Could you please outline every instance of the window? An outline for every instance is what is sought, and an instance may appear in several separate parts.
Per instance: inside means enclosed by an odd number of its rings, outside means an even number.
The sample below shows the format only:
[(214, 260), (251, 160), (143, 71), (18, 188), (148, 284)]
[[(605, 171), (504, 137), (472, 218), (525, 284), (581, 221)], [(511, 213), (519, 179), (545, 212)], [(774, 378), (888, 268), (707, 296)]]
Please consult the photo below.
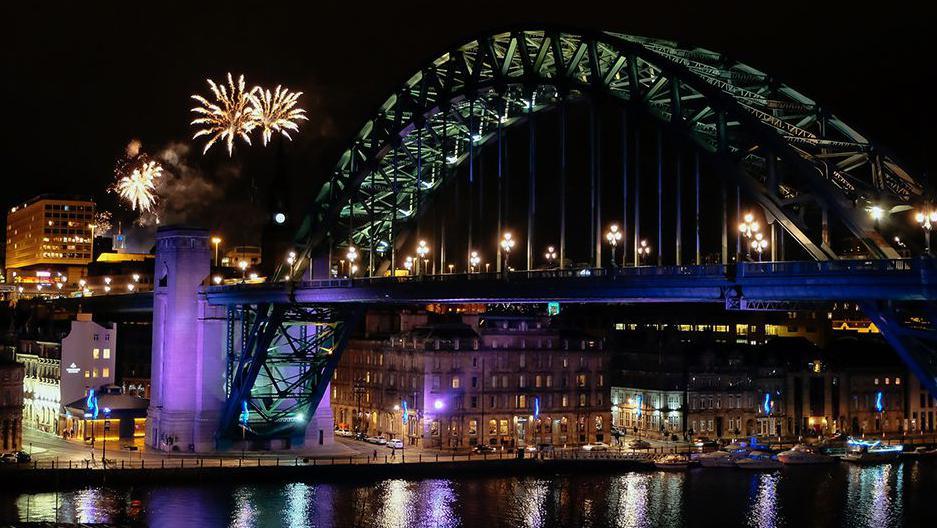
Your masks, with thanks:
[(489, 435), (493, 435), (497, 434), (497, 421), (493, 419), (491, 419), (488, 423), (488, 433)]
[(432, 388), (435, 389), (439, 389), (440, 387), (440, 376), (438, 375), (434, 375), (432, 379)]
[(103, 359), (110, 359), (111, 354), (111, 350), (108, 348), (104, 348), (103, 351)]
[(471, 408), (477, 408), (478, 401), (478, 397), (476, 396), (472, 396), (470, 399), (470, 404)]
[(526, 355), (522, 353), (522, 354), (519, 355), (519, 366), (523, 369), (526, 365)]
[(567, 357), (563, 357), (562, 360), (562, 366), (563, 368), (567, 368), (568, 366), (568, 359)]
[(471, 435), (477, 435), (478, 423), (476, 419), (470, 419), (469, 421), (468, 434)]
[(520, 375), (519, 376), (519, 387), (521, 388), (525, 388), (526, 386), (526, 375), (522, 374)]
[(598, 377), (598, 386), (600, 387), (604, 387), (604, 374), (599, 374)]
[(568, 407), (568, 395), (564, 395), (566, 394), (562, 395), (561, 406), (562, 407)]
[(578, 374), (576, 377), (578, 387), (585, 387), (587, 382), (587, 379), (585, 374)]
[(546, 386), (547, 388), (551, 388), (553, 385), (553, 380), (552, 375), (547, 374), (549, 375), (546, 376)]
[(472, 388), (477, 388), (478, 384), (478, 378), (474, 376), (471, 379), (471, 384)]
[(104, 367), (102, 370), (102, 377), (107, 378), (108, 378), (110, 373), (109, 371), (109, 367)]
[(491, 387), (493, 388), (497, 388), (498, 384), (498, 376), (494, 375), (492, 375), (491, 378)]
[(522, 409), (527, 407), (527, 404), (526, 395), (521, 394), (523, 395), (518, 395), (517, 400), (517, 408), (518, 408)]
[(535, 376), (535, 387), (537, 388), (541, 388), (542, 386), (542, 376), (538, 374), (538, 375)]
[(84, 371), (84, 376), (85, 378), (89, 378), (90, 376), (90, 372), (87, 370)]
[(587, 404), (587, 396), (584, 392), (579, 395), (579, 406), (584, 408)]
[(92, 378), (98, 378), (98, 370), (97, 368), (93, 368), (92, 371)]
[(460, 378), (457, 376), (453, 376), (451, 380), (451, 387), (454, 389), (459, 389), (460, 387)]
[(92, 358), (95, 359), (95, 360), (100, 358), (100, 349), (98, 348), (93, 348), (92, 353)]
[(499, 429), (499, 433), (502, 435), (508, 435), (509, 433), (509, 424), (507, 419), (502, 419), (500, 420)]

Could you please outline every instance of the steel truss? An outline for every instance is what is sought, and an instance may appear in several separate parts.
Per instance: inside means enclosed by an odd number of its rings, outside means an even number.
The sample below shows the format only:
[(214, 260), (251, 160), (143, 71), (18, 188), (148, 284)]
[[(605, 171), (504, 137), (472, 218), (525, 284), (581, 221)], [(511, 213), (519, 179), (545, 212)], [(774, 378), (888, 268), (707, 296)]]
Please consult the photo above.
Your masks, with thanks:
[(405, 226), (419, 216), (433, 193), (439, 189), (456, 167), (497, 139), (501, 130), (525, 122), (531, 114), (599, 94), (639, 108), (692, 138), (702, 151), (716, 156), (726, 174), (762, 205), (800, 245), (819, 261), (837, 257), (823, 239), (822, 228), (809, 228), (801, 216), (807, 202), (838, 218), (875, 256), (894, 258), (897, 253), (876, 231), (864, 209), (872, 204), (897, 207), (922, 194), (922, 188), (901, 166), (874, 144), (811, 99), (754, 68), (705, 49), (684, 47), (672, 42), (605, 32), (590, 33), (532, 30), (487, 35), (452, 49), (422, 68), (382, 104), (375, 116), (366, 122), (340, 160), (330, 180), (322, 188), (296, 240), (309, 256), (321, 252), (326, 237), (380, 254), (399, 240)]
[(937, 306), (932, 302), (916, 303), (866, 302), (861, 304), (862, 309), (879, 330), (884, 338), (895, 350), (904, 362), (933, 397), (937, 398)]
[[(358, 320), (361, 311), (352, 307), (311, 306), (298, 304), (260, 304), (229, 308), (228, 337), (227, 399), (219, 429), (218, 437), (221, 444), (236, 438), (260, 439), (278, 437), (302, 441), (308, 421), (314, 414), (332, 376), (350, 332)], [(243, 402), (247, 403), (249, 419), (243, 428), (241, 418)], [(239, 325), (241, 330), (240, 340), (235, 336)]]

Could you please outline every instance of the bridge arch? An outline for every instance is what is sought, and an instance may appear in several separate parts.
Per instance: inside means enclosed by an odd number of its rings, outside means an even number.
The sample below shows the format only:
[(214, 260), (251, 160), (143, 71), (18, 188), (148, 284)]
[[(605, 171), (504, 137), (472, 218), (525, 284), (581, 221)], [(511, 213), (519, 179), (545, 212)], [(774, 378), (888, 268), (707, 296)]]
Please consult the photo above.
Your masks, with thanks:
[[(607, 32), (522, 30), (481, 36), (450, 50), (418, 70), (380, 106), (342, 155), (329, 181), (322, 187), (296, 239), (312, 254), (320, 250), (328, 234), (373, 254), (393, 244), (455, 168), (493, 142), (505, 130), (525, 121), (529, 116), (571, 101), (600, 94), (638, 108), (683, 133), (708, 155), (800, 245), (816, 260), (838, 258), (817, 229), (808, 226), (796, 210), (809, 201), (839, 219), (873, 257), (895, 257), (896, 252), (878, 232), (866, 211), (873, 205), (899, 210), (922, 193), (922, 188), (893, 158), (813, 100), (756, 69), (709, 50), (682, 46), (673, 42)], [(771, 167), (781, 161), (789, 170), (790, 177), (779, 181)]]

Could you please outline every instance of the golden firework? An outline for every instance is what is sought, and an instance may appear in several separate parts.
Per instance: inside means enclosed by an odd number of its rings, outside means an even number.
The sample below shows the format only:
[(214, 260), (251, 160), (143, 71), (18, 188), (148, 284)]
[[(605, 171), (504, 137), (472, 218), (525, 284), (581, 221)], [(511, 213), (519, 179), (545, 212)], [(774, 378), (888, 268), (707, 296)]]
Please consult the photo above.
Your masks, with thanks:
[(244, 76), (240, 76), (236, 84), (229, 72), (227, 78), (227, 87), (223, 84), (217, 84), (210, 79), (207, 80), (215, 99), (214, 103), (199, 95), (190, 96), (202, 105), (190, 110), (199, 115), (190, 123), (200, 128), (194, 135), (193, 139), (203, 136), (211, 136), (203, 150), (203, 155), (216, 141), (221, 140), (226, 142), (230, 156), (233, 152), (235, 137), (241, 137), (247, 144), (251, 143), (249, 134), (257, 125), (251, 103), (255, 88), (246, 92)]
[(100, 235), (102, 236), (108, 234), (112, 229), (112, 216), (110, 212), (101, 210), (95, 213), (92, 226), (96, 235)]
[(268, 143), (274, 132), (280, 133), (291, 140), (288, 131), (298, 131), (298, 120), (308, 120), (304, 109), (296, 107), (299, 98), (303, 92), (292, 92), (278, 85), (274, 91), (264, 90), (260, 87), (255, 87), (250, 96), (254, 122), (261, 128), (264, 146)]
[(157, 201), (156, 190), (156, 181), (162, 174), (162, 166), (154, 161), (146, 161), (132, 171), (130, 175), (119, 178), (114, 188), (120, 197), (128, 202), (132, 209), (145, 213), (151, 212)]

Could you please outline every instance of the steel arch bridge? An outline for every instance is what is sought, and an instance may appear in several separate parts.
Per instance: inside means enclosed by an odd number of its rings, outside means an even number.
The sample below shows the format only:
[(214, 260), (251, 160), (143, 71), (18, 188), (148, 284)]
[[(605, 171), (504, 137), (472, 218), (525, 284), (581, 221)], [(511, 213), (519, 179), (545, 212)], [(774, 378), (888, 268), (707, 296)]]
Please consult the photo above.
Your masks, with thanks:
[[(367, 257), (366, 274), (377, 275), (396, 262), (396, 253), (419, 218), (463, 164), (472, 172), (476, 157), (488, 146), (500, 146), (506, 131), (554, 108), (564, 113), (567, 103), (600, 99), (620, 102), (626, 115), (638, 112), (688, 140), (717, 167), (720, 177), (736, 186), (815, 261), (842, 259), (829, 242), (828, 220), (838, 221), (872, 259), (897, 259), (897, 251), (878, 231), (868, 210), (903, 211), (923, 197), (924, 189), (886, 152), (808, 97), (758, 70), (712, 51), (618, 33), (550, 30), (524, 30), (485, 35), (451, 49), (423, 67), (398, 88), (362, 127), (319, 192), (295, 238), (298, 255), (290, 266), (282, 265), (275, 279), (313, 277), (314, 262), (327, 262), (330, 273), (335, 245), (359, 248)], [(245, 401), (253, 412), (249, 429), (257, 438), (301, 434), (293, 419), (315, 409), (339, 358), (350, 328), (361, 314), (361, 306), (298, 301), (291, 292), (288, 305), (262, 297), (230, 303), (228, 400), (219, 431), (219, 439), (241, 436), (237, 419)], [(899, 309), (889, 304), (864, 301), (864, 308), (904, 359), (932, 378), (937, 371), (933, 333), (906, 332), (897, 322)], [(725, 212), (722, 230), (722, 261), (728, 265), (728, 216)], [(595, 244), (596, 267), (601, 267), (601, 227), (590, 234)], [(592, 185), (600, 177), (592, 168)], [(602, 225), (598, 212), (593, 224)], [(559, 170), (566, 177), (565, 160)]]
[[(503, 131), (527, 120), (532, 115), (568, 102), (602, 95), (641, 109), (678, 130), (723, 164), (725, 176), (733, 179), (815, 259), (824, 260), (839, 257), (822, 238), (822, 229), (806, 224), (799, 210), (811, 203), (841, 221), (873, 256), (895, 258), (895, 249), (877, 233), (867, 211), (874, 206), (898, 211), (923, 194), (923, 188), (891, 157), (815, 101), (754, 68), (705, 49), (684, 47), (672, 42), (606, 32), (591, 33), (532, 30), (486, 35), (453, 49), (423, 67), (386, 100), (355, 137), (317, 197), (296, 239), (307, 255), (316, 255), (328, 235), (376, 255), (396, 242), (458, 165), (471, 160), (485, 146), (498, 141)], [(782, 163), (787, 172), (780, 177)]]

